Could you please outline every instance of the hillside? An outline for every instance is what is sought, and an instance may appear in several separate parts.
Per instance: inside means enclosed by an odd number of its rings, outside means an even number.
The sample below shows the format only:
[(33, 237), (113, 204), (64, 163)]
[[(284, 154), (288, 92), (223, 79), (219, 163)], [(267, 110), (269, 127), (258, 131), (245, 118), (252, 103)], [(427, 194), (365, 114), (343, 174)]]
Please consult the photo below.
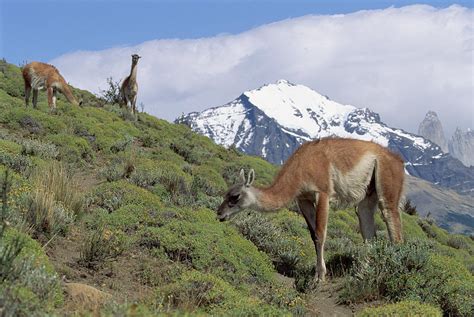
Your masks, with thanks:
[(232, 148), (227, 149), (179, 124), (172, 124), (141, 112), (136, 120), (117, 105), (109, 105), (85, 91), (75, 90), (84, 100), (84, 107), (74, 107), (59, 97), (57, 114), (50, 115), (42, 92), (38, 109), (25, 108), (22, 96), (22, 82), (19, 68), (3, 62), (0, 66), (0, 192), (2, 199), (0, 232), (0, 313), (7, 316), (68, 315), (89, 311), (111, 316), (195, 315), (273, 316), (288, 315), (328, 315), (335, 311), (347, 314), (354, 312), (362, 316), (375, 316), (393, 311), (439, 316), (444, 315), (471, 316), (474, 287), (474, 243), (469, 237), (450, 234), (416, 215), (403, 214), (405, 245), (387, 244), (385, 227), (381, 218), (377, 217), (378, 240), (369, 244), (362, 243), (354, 210), (331, 210), (325, 256), (329, 273), (328, 282), (323, 285), (313, 285), (315, 252), (303, 218), (291, 209), (264, 215), (251, 211), (241, 213), (230, 222), (220, 223), (216, 218), (215, 211), (227, 186), (233, 183), (240, 169), (255, 168), (257, 185), (269, 184), (278, 168), (260, 158), (244, 155)]

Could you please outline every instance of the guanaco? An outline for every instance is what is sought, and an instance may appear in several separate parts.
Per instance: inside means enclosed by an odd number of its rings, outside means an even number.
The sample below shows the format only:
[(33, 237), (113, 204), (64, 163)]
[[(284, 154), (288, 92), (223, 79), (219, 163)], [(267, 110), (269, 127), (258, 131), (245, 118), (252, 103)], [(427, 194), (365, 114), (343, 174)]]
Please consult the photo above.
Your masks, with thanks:
[(224, 221), (243, 209), (250, 208), (262, 211), (272, 211), (280, 209), (295, 200), (306, 222), (317, 253), (315, 278), (319, 281), (324, 280), (326, 272), (324, 257), (324, 246), (326, 235), (330, 202), (337, 208), (356, 206), (360, 228), (364, 241), (376, 237), (374, 214), (379, 207), (387, 227), (390, 240), (394, 242), (402, 242), (402, 226), (399, 209), (400, 201), (403, 194), (404, 178), (404, 164), (401, 158), (387, 149), (373, 142), (349, 139), (333, 138), (327, 138), (308, 142), (301, 145), (285, 163), (269, 187), (252, 187), (255, 176), (255, 170), (251, 169), (246, 180), (244, 170), (240, 171), (239, 181), (228, 190), (217, 212), (218, 219)]
[(52, 65), (40, 62), (32, 62), (24, 66), (22, 71), (25, 88), (25, 104), (28, 108), (31, 90), (33, 90), (33, 107), (36, 108), (38, 99), (38, 91), (44, 89), (47, 91), (49, 109), (53, 111), (56, 107), (57, 91), (61, 92), (67, 99), (71, 103), (79, 106), (82, 104), (82, 100), (78, 102), (72, 93), (69, 86), (56, 68)]
[(137, 77), (137, 68), (138, 60), (142, 57), (137, 54), (132, 54), (132, 63), (131, 68), (130, 75), (125, 78), (121, 86), (120, 92), (125, 106), (130, 107), (135, 115), (136, 111), (136, 103), (138, 90)]

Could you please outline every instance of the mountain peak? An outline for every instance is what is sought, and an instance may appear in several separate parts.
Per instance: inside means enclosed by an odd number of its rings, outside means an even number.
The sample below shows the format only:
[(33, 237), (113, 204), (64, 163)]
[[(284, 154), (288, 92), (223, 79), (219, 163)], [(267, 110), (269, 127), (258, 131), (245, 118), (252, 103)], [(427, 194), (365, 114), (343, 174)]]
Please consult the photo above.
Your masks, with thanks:
[(295, 86), (294, 84), (285, 79), (281, 79), (277, 80), (275, 84), (278, 85), (294, 86)]
[[(216, 142), (225, 146), (234, 146), (245, 153), (260, 156), (276, 164), (281, 164), (305, 141), (333, 136), (372, 141), (387, 147), (398, 153), (405, 159), (407, 173), (441, 185), (456, 189), (460, 192), (468, 192), (474, 189), (474, 173), (461, 164), (461, 162), (442, 152), (440, 147), (427, 139), (384, 124), (379, 115), (367, 108), (359, 108), (338, 103), (301, 84), (292, 84), (285, 80), (280, 80), (275, 83), (266, 85), (257, 89), (246, 91), (236, 99), (220, 107), (211, 108), (198, 113), (191, 113), (179, 122), (186, 122), (193, 130), (208, 136)], [(436, 113), (430, 112), (427, 116), (437, 120), (426, 120), (432, 122), (438, 122)], [(428, 127), (436, 126), (430, 123)]]
[(445, 136), (443, 128), (441, 122), (438, 117), (436, 112), (429, 110), (425, 116), (424, 120), (419, 124), (418, 134), (430, 140), (440, 146), (444, 153), (448, 153), (448, 145)]

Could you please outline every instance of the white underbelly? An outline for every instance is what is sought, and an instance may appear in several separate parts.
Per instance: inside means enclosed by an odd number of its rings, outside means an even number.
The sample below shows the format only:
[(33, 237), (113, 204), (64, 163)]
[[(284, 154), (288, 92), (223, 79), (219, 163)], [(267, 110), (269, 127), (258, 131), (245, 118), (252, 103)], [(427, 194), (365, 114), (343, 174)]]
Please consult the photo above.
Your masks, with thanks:
[(371, 155), (363, 158), (351, 171), (344, 173), (340, 171), (334, 166), (331, 169), (331, 175), (332, 187), (330, 201), (335, 207), (342, 208), (356, 205), (365, 198), (367, 189), (374, 171), (375, 161), (375, 157)]

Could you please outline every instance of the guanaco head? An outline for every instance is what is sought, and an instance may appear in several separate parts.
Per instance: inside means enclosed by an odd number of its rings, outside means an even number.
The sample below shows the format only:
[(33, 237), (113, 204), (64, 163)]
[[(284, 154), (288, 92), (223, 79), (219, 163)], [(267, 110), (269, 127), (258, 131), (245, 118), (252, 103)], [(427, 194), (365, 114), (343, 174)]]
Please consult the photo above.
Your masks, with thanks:
[(224, 201), (222, 203), (219, 207), (217, 212), (217, 216), (220, 221), (224, 221), (229, 219), (233, 215), (237, 213), (243, 209), (250, 207), (255, 201), (255, 196), (252, 185), (255, 177), (255, 173), (253, 169), (251, 169), (248, 175), (248, 177), (246, 180), (243, 168), (240, 172), (239, 179), (237, 183), (230, 187), (224, 197)]
[(142, 57), (137, 54), (133, 54), (132, 57), (132, 62), (133, 64), (137, 64), (139, 59)]

